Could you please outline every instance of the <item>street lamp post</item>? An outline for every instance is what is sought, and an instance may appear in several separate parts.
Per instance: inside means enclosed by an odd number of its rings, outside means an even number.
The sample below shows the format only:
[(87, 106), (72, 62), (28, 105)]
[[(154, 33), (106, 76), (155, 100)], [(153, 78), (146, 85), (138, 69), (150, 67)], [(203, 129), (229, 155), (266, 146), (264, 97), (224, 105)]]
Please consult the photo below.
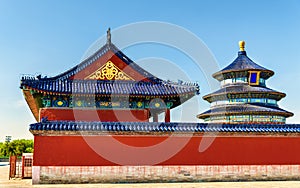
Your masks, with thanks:
[(12, 136), (6, 136), (5, 138), (5, 142), (9, 143), (11, 140)]

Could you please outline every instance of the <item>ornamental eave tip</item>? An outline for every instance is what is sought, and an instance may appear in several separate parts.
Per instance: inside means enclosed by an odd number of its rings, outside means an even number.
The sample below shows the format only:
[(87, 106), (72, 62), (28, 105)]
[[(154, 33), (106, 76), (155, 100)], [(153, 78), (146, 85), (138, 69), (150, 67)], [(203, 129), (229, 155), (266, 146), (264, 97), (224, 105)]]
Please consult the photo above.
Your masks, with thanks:
[(111, 44), (111, 33), (110, 30), (111, 32), (110, 26), (107, 31), (107, 44)]

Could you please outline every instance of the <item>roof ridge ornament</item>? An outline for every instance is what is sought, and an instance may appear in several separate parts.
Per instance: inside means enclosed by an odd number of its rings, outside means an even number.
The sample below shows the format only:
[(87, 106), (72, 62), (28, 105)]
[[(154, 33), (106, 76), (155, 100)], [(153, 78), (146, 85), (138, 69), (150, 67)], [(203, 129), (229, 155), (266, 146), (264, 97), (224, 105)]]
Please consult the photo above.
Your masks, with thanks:
[(111, 32), (110, 26), (107, 31), (107, 44), (111, 44), (111, 33), (110, 30)]
[(245, 51), (245, 41), (239, 41), (239, 45), (240, 51)]

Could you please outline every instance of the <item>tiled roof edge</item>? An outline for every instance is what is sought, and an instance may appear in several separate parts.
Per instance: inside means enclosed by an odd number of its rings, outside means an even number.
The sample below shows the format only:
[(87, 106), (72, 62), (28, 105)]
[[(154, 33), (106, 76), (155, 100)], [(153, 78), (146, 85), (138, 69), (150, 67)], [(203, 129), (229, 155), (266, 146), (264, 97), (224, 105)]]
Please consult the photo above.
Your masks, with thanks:
[(103, 131), (116, 132), (180, 132), (184, 133), (203, 132), (245, 132), (252, 133), (250, 132), (263, 133), (300, 133), (300, 124), (218, 124), (196, 123), (175, 123), (147, 122), (81, 122), (59, 121), (44, 121), (36, 123), (30, 125), (30, 131), (90, 131), (99, 132)]

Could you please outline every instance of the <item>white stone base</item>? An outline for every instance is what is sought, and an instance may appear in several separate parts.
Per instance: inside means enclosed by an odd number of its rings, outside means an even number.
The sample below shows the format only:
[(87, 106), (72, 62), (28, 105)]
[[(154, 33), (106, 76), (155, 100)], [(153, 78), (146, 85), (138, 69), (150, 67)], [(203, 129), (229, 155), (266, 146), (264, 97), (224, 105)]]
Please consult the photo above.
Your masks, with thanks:
[(236, 165), (222, 166), (218, 165), (208, 166), (196, 166), (190, 165), (192, 166), (33, 166), (33, 175), (32, 180), (33, 184), (73, 183), (115, 183), (138, 182), (189, 182), (212, 181), (240, 181), (263, 180), (300, 180), (300, 165)]

